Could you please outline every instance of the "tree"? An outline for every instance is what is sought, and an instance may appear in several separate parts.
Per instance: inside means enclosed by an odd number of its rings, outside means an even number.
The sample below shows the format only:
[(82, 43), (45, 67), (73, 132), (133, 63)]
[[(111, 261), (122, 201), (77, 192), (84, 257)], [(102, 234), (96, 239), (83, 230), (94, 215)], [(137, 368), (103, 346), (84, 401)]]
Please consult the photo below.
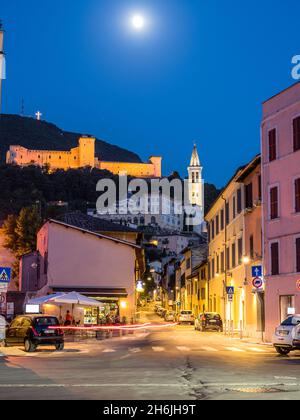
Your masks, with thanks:
[(5, 238), (4, 247), (8, 249), (12, 252), (16, 259), (13, 265), (13, 277), (18, 277), (19, 271), (19, 263), (22, 256), (36, 250), (36, 239), (37, 233), (41, 226), (42, 222), (37, 206), (22, 208), (18, 216), (9, 215), (5, 222), (3, 227)]

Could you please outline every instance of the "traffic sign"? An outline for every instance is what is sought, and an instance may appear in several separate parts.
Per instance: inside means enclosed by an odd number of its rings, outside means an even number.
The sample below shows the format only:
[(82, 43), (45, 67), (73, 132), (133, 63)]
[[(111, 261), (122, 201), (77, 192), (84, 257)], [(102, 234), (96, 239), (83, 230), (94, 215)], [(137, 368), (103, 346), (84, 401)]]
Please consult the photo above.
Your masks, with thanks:
[(227, 295), (233, 295), (234, 293), (234, 287), (232, 286), (228, 287), (226, 287)]
[(0, 304), (5, 304), (6, 302), (6, 294), (4, 293), (0, 293)]
[(5, 267), (0, 267), (0, 283), (10, 283), (11, 279), (11, 268)]
[(233, 302), (233, 296), (235, 295), (232, 294), (228, 294), (227, 298), (228, 296), (228, 302)]
[(262, 277), (262, 267), (261, 265), (259, 266), (252, 266), (252, 277), (255, 278)]
[(300, 290), (300, 278), (296, 283), (296, 287), (299, 292)]
[(258, 278), (254, 278), (252, 283), (255, 288), (257, 289), (261, 289), (263, 285), (263, 282), (261, 278), (257, 277)]

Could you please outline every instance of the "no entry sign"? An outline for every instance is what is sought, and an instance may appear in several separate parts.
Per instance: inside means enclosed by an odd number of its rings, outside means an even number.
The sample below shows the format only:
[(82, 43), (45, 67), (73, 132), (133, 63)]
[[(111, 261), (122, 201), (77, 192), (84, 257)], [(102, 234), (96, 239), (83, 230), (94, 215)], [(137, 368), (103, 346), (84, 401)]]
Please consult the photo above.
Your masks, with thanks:
[(300, 278), (298, 281), (297, 279), (296, 286), (297, 290), (300, 291)]

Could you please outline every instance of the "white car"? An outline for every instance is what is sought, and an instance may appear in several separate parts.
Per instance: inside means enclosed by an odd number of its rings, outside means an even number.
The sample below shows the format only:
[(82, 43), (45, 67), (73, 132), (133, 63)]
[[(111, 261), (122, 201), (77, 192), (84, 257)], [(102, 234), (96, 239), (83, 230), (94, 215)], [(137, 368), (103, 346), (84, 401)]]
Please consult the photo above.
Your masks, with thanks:
[(178, 316), (178, 322), (179, 324), (188, 323), (192, 325), (194, 324), (194, 316), (192, 311), (188, 310), (181, 310)]
[(273, 344), (277, 352), (282, 355), (288, 355), (291, 351), (296, 350), (300, 350), (300, 315), (292, 315), (282, 322), (280, 326), (276, 328), (275, 333), (273, 337)]

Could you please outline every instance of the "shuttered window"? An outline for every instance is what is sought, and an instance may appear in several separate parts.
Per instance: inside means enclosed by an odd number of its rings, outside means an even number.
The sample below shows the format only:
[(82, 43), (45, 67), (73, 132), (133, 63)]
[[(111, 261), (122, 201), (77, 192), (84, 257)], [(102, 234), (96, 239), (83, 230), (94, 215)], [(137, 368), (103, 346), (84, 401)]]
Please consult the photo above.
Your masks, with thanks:
[(232, 244), (232, 268), (235, 268), (236, 266), (236, 244), (234, 244), (236, 243)]
[(253, 206), (253, 190), (252, 183), (251, 183), (245, 186), (245, 207), (248, 208), (252, 208)]
[(270, 216), (271, 220), (277, 219), (279, 217), (278, 206), (278, 187), (274, 187), (270, 189)]
[(242, 193), (241, 189), (238, 189), (237, 192), (237, 213), (240, 214), (242, 210)]
[(295, 210), (298, 214), (300, 211), (300, 178), (296, 180), (295, 181)]
[(241, 264), (242, 263), (243, 251), (243, 240), (241, 237), (238, 241), (238, 264)]
[(300, 117), (294, 119), (293, 124), (293, 135), (294, 151), (296, 151), (300, 150)]
[(297, 238), (296, 241), (296, 271), (299, 272), (300, 272), (300, 238)]
[(276, 160), (277, 156), (276, 139), (276, 129), (272, 129), (274, 130), (269, 131), (269, 161), (273, 161)]
[(278, 275), (279, 273), (279, 245), (278, 243), (275, 243), (271, 244), (271, 274), (274, 275)]

